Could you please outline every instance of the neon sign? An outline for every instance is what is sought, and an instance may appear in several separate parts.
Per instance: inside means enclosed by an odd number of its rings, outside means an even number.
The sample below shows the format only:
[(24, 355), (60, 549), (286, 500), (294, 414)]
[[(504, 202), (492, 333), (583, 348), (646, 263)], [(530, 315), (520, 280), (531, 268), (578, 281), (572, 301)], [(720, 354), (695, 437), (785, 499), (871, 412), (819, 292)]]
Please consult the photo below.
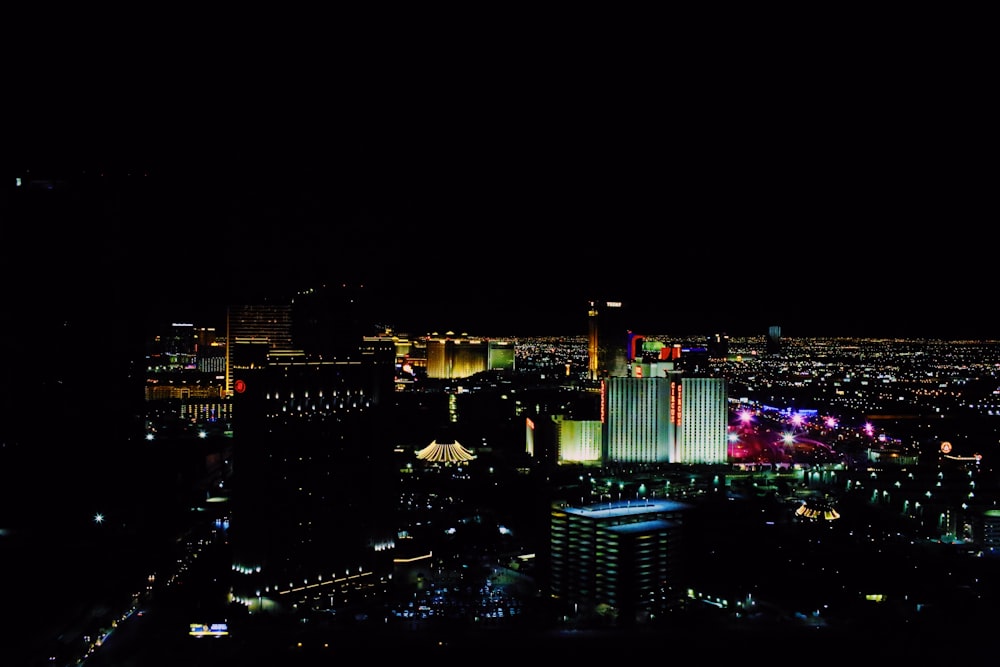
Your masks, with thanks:
[(208, 636), (225, 636), (229, 634), (227, 623), (213, 623), (209, 625), (196, 623), (190, 623), (189, 635), (197, 637)]

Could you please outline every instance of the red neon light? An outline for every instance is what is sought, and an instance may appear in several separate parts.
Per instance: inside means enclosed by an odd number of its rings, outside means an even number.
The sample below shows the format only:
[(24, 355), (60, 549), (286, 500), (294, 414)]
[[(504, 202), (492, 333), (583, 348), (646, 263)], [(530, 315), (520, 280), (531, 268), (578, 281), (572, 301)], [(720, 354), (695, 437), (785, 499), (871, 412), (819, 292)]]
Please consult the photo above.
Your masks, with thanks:
[(603, 380), (601, 383), (600, 396), (600, 420), (602, 424), (605, 423), (606, 411), (606, 384)]
[(682, 386), (679, 384), (677, 384), (677, 401), (675, 417), (675, 423), (679, 426), (682, 420)]

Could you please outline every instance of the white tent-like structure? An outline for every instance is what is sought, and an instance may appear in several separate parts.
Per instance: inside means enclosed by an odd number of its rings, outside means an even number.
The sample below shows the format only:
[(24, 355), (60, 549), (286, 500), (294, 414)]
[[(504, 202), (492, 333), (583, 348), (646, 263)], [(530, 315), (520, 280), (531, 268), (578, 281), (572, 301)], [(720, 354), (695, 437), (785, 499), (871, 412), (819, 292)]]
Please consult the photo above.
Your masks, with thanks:
[(825, 521), (835, 520), (840, 518), (840, 514), (829, 502), (812, 499), (807, 499), (802, 504), (795, 512), (796, 517), (812, 521), (827, 520)]
[(417, 459), (438, 463), (460, 463), (469, 461), (475, 458), (472, 452), (456, 441), (449, 444), (440, 444), (434, 439), (429, 445), (417, 452)]

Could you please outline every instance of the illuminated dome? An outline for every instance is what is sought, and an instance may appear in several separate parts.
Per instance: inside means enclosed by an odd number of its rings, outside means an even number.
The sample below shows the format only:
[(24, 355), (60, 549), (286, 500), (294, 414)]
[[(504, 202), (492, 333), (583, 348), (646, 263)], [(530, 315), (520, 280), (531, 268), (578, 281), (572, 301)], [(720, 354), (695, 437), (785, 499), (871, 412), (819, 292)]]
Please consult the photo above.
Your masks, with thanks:
[(433, 440), (428, 446), (422, 449), (417, 452), (417, 457), (422, 460), (439, 463), (458, 463), (470, 461), (475, 458), (471, 451), (467, 449), (456, 441), (449, 444), (441, 444)]

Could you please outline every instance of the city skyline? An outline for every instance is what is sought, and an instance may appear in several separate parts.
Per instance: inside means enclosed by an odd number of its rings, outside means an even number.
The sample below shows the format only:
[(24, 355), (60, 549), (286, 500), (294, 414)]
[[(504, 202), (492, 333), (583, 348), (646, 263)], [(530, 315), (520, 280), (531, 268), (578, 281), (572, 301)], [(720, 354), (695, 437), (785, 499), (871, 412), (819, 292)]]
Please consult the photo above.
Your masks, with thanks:
[[(595, 30), (565, 18), (487, 40), (470, 28), (455, 41), (407, 25), (405, 43), (377, 22), (355, 45), (328, 28), (314, 37), (291, 25), (282, 40), (230, 21), (225, 30), (169, 32), (171, 43), (119, 44), (99, 36), (77, 50), (42, 35), (14, 59), (8, 89), (12, 116), (0, 191), (5, 372), (0, 384), (0, 548), (10, 612), (2, 643), (6, 662), (35, 665), (209, 664), (324, 665), (345, 656), (429, 658), (442, 666), (481, 658), (620, 658), (630, 652), (743, 658), (756, 651), (907, 662), (982, 653), (1000, 594), (1000, 482), (996, 470), (1000, 330), (992, 311), (994, 247), (987, 241), (991, 108), (976, 39), (956, 48), (900, 21), (819, 35), (804, 24), (776, 39), (744, 26), (669, 24), (648, 37), (602, 18)], [(357, 309), (311, 310), (297, 349), (275, 351), (227, 338), (224, 358), (179, 327), (153, 355), (145, 344), (170, 321), (223, 328), (227, 307), (287, 301), (322, 284), (354, 299)], [(588, 338), (588, 302), (622, 301), (624, 325), (642, 337), (728, 334), (733, 344), (674, 356), (655, 346), (623, 376), (597, 380)], [(354, 349), (361, 320), (416, 337), (436, 331), (520, 340), (503, 350), (366, 340)], [(419, 458), (429, 444), (449, 442), (468, 448), (468, 460), (452, 469)], [(592, 562), (620, 574), (626, 618)], [(645, 507), (672, 500), (692, 505), (684, 516), (646, 516)], [(680, 465), (661, 460), (672, 445)]]
[[(701, 481), (695, 486), (695, 469), (687, 466), (659, 470), (667, 476), (666, 489), (693, 500), (704, 493), (708, 502), (700, 519), (687, 522), (698, 538), (691, 541), (692, 556), (716, 564), (704, 570), (703, 586), (709, 591), (746, 590), (761, 614), (704, 615), (696, 612), (689, 620), (667, 621), (662, 630), (671, 636), (688, 622), (708, 636), (729, 641), (744, 635), (769, 643), (775, 631), (787, 641), (807, 640), (809, 646), (820, 636), (830, 640), (863, 636), (870, 632), (880, 636), (875, 651), (899, 651), (894, 642), (901, 638), (917, 639), (930, 650), (943, 649), (949, 643), (935, 632), (916, 637), (906, 618), (921, 628), (944, 622), (957, 624), (988, 622), (984, 611), (993, 603), (995, 559), (975, 555), (994, 539), (982, 531), (992, 516), (988, 510), (997, 500), (992, 460), (996, 435), (992, 417), (996, 412), (990, 384), (973, 381), (990, 368), (997, 351), (997, 345), (959, 345), (874, 341), (860, 347), (849, 341), (841, 346), (819, 339), (813, 344), (794, 345), (787, 355), (775, 357), (762, 353), (763, 343), (743, 341), (732, 352), (743, 361), (718, 362), (718, 371), (740, 388), (735, 395), (752, 397), (748, 404), (759, 406), (754, 434), (742, 430), (745, 446), (734, 460), (755, 461), (755, 451), (787, 466), (774, 465), (764, 489), (757, 486), (764, 478), (763, 472), (726, 464), (696, 474)], [(69, 447), (63, 455), (70, 460), (87, 459), (91, 462), (55, 478), (51, 469), (45, 478), (59, 489), (79, 489), (72, 496), (75, 511), (58, 518), (69, 525), (76, 539), (98, 539), (99, 535), (130, 537), (130, 531), (152, 530), (158, 517), (168, 525), (169, 514), (163, 500), (181, 491), (172, 469), (188, 470), (182, 477), (197, 472), (196, 435), (122, 443), (135, 453), (120, 460), (124, 465), (116, 470), (97, 452), (114, 447), (106, 443), (99, 451), (90, 446)], [(265, 453), (272, 448), (257, 449), (253, 444), (272, 428), (265, 425), (283, 410), (262, 410), (241, 402), (242, 417), (252, 421), (234, 425), (233, 438), (238, 463), (232, 480), (224, 475), (206, 489), (196, 484), (197, 495), (187, 496), (219, 511), (238, 502), (259, 501), (265, 497), (263, 480), (274, 474), (273, 466), (279, 464), (283, 473), (276, 475), (293, 489), (311, 479), (325, 495), (339, 495), (334, 506), (368, 507), (377, 499), (384, 503), (396, 496), (380, 493), (394, 486), (388, 477), (377, 484), (355, 485), (352, 475), (333, 485), (324, 475), (307, 474), (319, 462), (310, 459), (317, 452), (304, 432), (301, 440), (276, 433), (271, 435), (283, 456), (255, 469), (252, 452)], [(415, 513), (416, 525), (424, 525), (419, 513), (426, 512), (432, 526), (454, 513), (482, 512), (483, 494), (496, 493), (504, 515), (517, 507), (536, 507), (527, 488), (522, 485), (533, 476), (515, 475), (508, 466), (521, 446), (504, 444), (503, 430), (484, 425), (505, 412), (497, 407), (478, 415), (488, 417), (483, 424), (473, 419), (472, 433), (483, 427), (490, 440), (461, 436), (460, 442), (469, 444), (479, 464), (459, 485), (473, 496), (453, 505), (449, 494), (439, 496), (449, 500), (442, 506), (420, 503), (421, 494), (399, 496), (417, 501), (407, 504)], [(663, 479), (654, 487), (645, 470), (637, 472), (636, 484), (628, 486), (628, 495), (622, 495), (623, 486), (611, 483), (616, 474), (633, 475), (610, 468), (568, 467), (548, 480), (543, 486), (575, 503), (575, 485), (597, 505), (587, 505), (581, 496), (581, 506), (610, 509), (611, 500), (627, 503), (632, 493), (645, 493), (637, 483), (642, 479), (649, 490), (662, 489)], [(798, 503), (789, 503), (788, 493), (800, 483), (810, 487), (824, 479), (822, 486), (833, 494), (843, 530), (822, 532), (823, 550), (809, 547), (820, 531), (792, 517)], [(410, 469), (404, 463), (416, 459), (417, 451), (407, 451), (430, 443), (430, 433), (442, 433), (435, 426), (423, 431), (408, 410), (399, 412), (397, 437), (380, 439), (382, 456), (398, 457), (400, 463), (390, 466), (394, 470)], [(115, 664), (116, 651), (137, 650), (145, 654), (153, 650), (137, 632), (162, 609), (157, 598), (170, 605), (167, 591), (160, 592), (166, 599), (154, 597), (144, 617), (123, 619), (123, 628), (98, 652), (94, 665)], [(764, 410), (770, 404), (820, 408), (808, 429), (818, 440), (800, 433), (794, 456), (818, 476), (789, 465), (787, 446), (773, 444), (786, 415), (773, 408)], [(519, 386), (516, 393), (539, 397), (538, 405), (545, 405), (544, 394), (534, 394), (530, 388), (537, 383), (537, 377), (526, 364), (523, 387), (498, 375), (496, 386), (487, 381), (473, 391), (461, 393), (458, 412), (465, 414), (480, 395), (489, 403), (489, 396)], [(234, 633), (246, 637), (249, 624), (263, 608), (260, 595), (252, 585), (237, 595), (238, 603), (248, 606), (251, 615), (244, 619), (233, 604), (228, 607)], [(424, 646), (435, 637), (433, 622), (423, 625), (414, 621), (414, 631), (394, 620), (389, 635), (402, 646)], [(336, 456), (327, 460), (332, 470), (364, 470), (363, 462), (348, 453), (368, 452), (368, 448), (340, 447)], [(984, 596), (971, 608), (960, 602), (945, 602), (950, 591), (962, 591), (966, 581), (975, 578), (974, 590)], [(175, 634), (176, 639), (157, 646), (156, 651), (200, 652), (206, 648), (203, 644), (192, 644), (184, 634)], [(562, 368), (563, 360), (546, 353), (550, 348), (542, 340), (534, 351), (529, 343), (525, 354), (536, 354), (542, 368)], [(636, 636), (609, 634), (604, 642), (594, 644), (594, 648), (620, 648), (620, 640), (643, 642), (659, 635), (639, 632)], [(261, 649), (278, 652), (289, 650), (281, 646), (282, 633), (263, 633), (256, 638)], [(284, 521), (285, 513), (272, 517), (283, 530), (328, 531), (309, 522)], [(466, 642), (474, 638), (459, 625), (445, 634), (466, 659)], [(514, 624), (512, 633), (528, 644), (557, 645), (564, 641), (543, 633), (523, 637)], [(862, 431), (858, 418), (872, 413), (885, 415), (876, 428), (886, 439)], [(211, 597), (205, 588), (206, 602), (197, 602), (200, 615), (194, 619), (189, 608), (181, 618), (186, 625), (175, 624), (173, 629), (186, 628), (188, 622), (215, 621), (201, 618), (211, 606), (204, 606)], [(233, 536), (241, 533), (240, 544), (246, 541), (247, 512), (233, 510)], [(168, 418), (169, 407), (147, 402), (149, 425)], [(322, 504), (315, 506), (307, 504), (328, 521), (343, 521), (355, 516), (355, 512), (326, 512)], [(533, 531), (532, 511), (512, 524), (514, 536)], [(793, 595), (788, 582), (813, 577), (820, 570), (825, 576)], [(365, 633), (350, 632), (342, 641), (356, 641), (371, 648), (380, 641)], [(815, 609), (798, 606), (809, 600), (831, 600), (830, 608), (819, 604), (812, 616), (791, 612)], [(203, 463), (215, 462), (204, 471), (211, 477), (226, 469), (214, 467), (223, 461), (211, 455)], [(404, 394), (417, 401), (412, 406), (427, 405), (434, 393), (422, 394)], [(547, 469), (540, 459), (546, 457), (539, 448), (533, 456), (539, 460), (530, 467), (538, 474)], [(435, 602), (428, 594), (427, 603), (430, 609), (448, 609), (449, 598)], [(888, 595), (889, 605), (866, 600), (859, 594)], [(90, 508), (105, 511), (101, 527), (91, 521)], [(845, 417), (835, 425), (817, 418), (829, 413)], [(501, 473), (510, 475), (502, 484), (480, 483)], [(844, 554), (857, 554), (861, 544), (867, 545), (865, 558), (844, 558)], [(266, 392), (293, 400), (301, 391)], [(936, 376), (934, 384), (942, 390), (927, 393), (927, 377)], [(24, 447), (13, 447), (5, 456), (28, 455)], [(46, 433), (37, 430), (29, 438), (47, 443)], [(428, 469), (424, 482), (445, 481)], [(271, 531), (263, 531), (261, 544), (274, 543)], [(282, 595), (291, 594), (292, 583), (282, 579)], [(941, 566), (953, 564), (962, 558), (971, 569)], [(205, 442), (211, 447), (225, 444), (215, 435)], [(310, 655), (293, 658), (293, 664), (309, 663)], [(514, 598), (505, 609), (525, 609)], [(587, 364), (577, 357), (577, 372), (583, 374)], [(411, 445), (399, 447), (403, 435), (414, 440)], [(731, 530), (717, 530), (717, 522), (725, 520)], [(583, 648), (576, 640), (565, 645), (568, 650)], [(101, 469), (81, 479), (79, 470)], [(765, 522), (754, 508), (758, 505), (767, 511)], [(293, 447), (310, 456), (287, 455)], [(954, 449), (941, 449), (942, 440), (955, 444)], [(407, 608), (397, 609), (390, 604), (394, 619)], [(543, 536), (534, 546), (544, 549), (547, 540)], [(192, 394), (187, 404), (192, 407), (200, 400)], [(486, 636), (503, 637), (501, 627)], [(53, 510), (66, 501), (49, 500)], [(834, 463), (830, 456), (843, 457), (843, 465)], [(340, 638), (342, 630), (331, 628), (332, 636)], [(231, 650), (242, 651), (245, 644), (235, 643)], [(325, 634), (320, 628), (317, 635), (307, 633), (307, 640)], [(76, 404), (67, 398), (60, 400), (66, 407)], [(204, 498), (227, 499), (218, 505)], [(564, 384), (553, 376), (553, 388)], [(124, 545), (139, 546), (133, 537)], [(345, 545), (341, 543), (335, 554), (343, 554)], [(536, 405), (535, 399), (524, 400), (525, 405)], [(323, 436), (324, 452), (331, 442)], [(251, 650), (257, 660), (268, 658)], [(189, 579), (183, 588), (190, 590), (193, 581)], [(818, 443), (832, 443), (829, 447), (814, 447)], [(882, 378), (886, 381), (868, 382), (869, 378)], [(972, 453), (983, 453), (982, 463)], [(718, 495), (724, 483), (726, 496)], [(253, 470), (265, 478), (254, 479)], [(550, 406), (564, 403), (564, 396)], [(885, 626), (895, 628), (886, 636)], [(907, 539), (899, 540), (898, 528)], [(138, 567), (142, 558), (129, 563)], [(60, 535), (50, 537), (58, 545)], [(818, 633), (807, 639), (806, 631)], [(708, 548), (706, 544), (718, 544), (719, 548)], [(586, 346), (578, 341), (577, 346), (582, 351)], [(808, 391), (802, 394), (804, 378)], [(274, 378), (287, 376), (282, 370)], [(67, 645), (81, 646), (82, 640)], [(807, 408), (801, 415), (813, 415)], [(543, 416), (549, 409), (539, 407)], [(259, 389), (258, 400), (266, 393)], [(899, 413), (906, 408), (912, 415)], [(121, 506), (135, 507), (126, 512)], [(848, 565), (856, 561), (859, 569)], [(606, 498), (612, 492), (619, 497)], [(751, 560), (760, 566), (747, 565)]]

